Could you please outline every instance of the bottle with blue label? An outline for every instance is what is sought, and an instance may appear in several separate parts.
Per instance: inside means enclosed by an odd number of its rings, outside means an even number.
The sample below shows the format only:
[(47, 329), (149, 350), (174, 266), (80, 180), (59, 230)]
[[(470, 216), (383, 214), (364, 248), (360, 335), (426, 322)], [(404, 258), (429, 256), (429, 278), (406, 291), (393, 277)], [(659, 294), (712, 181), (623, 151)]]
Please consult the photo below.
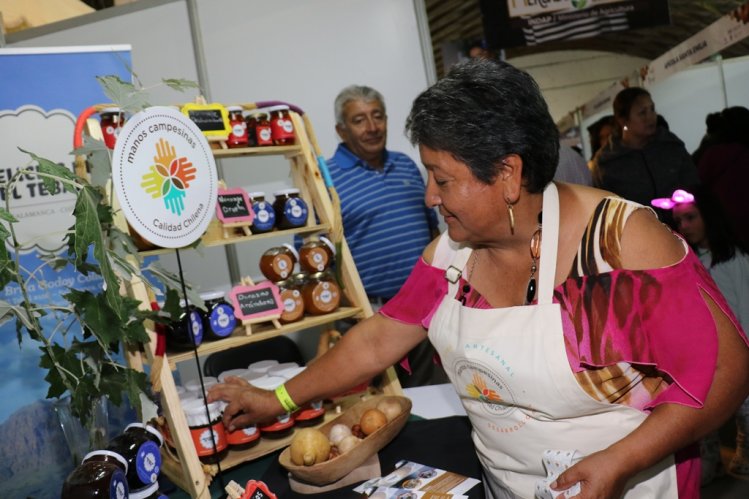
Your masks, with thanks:
[(163, 443), (163, 438), (158, 430), (151, 426), (139, 423), (135, 423), (127, 426), (124, 432), (109, 442), (107, 449), (124, 457), (128, 464), (126, 477), (129, 491), (138, 491), (157, 482), (161, 467), (161, 455), (159, 449)]
[(173, 350), (184, 350), (191, 349), (198, 346), (202, 343), (204, 335), (204, 314), (202, 310), (191, 304), (185, 309), (184, 299), (180, 305), (183, 310), (178, 320), (171, 323), (167, 328), (167, 346)]
[(237, 324), (233, 306), (226, 301), (223, 291), (215, 291), (201, 294), (201, 298), (205, 301), (206, 311), (204, 318), (204, 334), (206, 340), (216, 340), (225, 338), (231, 335)]
[(264, 233), (272, 231), (276, 224), (276, 216), (273, 207), (270, 203), (265, 201), (265, 192), (250, 192), (249, 196), (251, 200), (255, 217), (251, 226), (251, 233)]
[(61, 493), (61, 499), (126, 499), (130, 493), (126, 476), (128, 465), (124, 457), (115, 452), (104, 450), (99, 450), (90, 453), (85, 456), (81, 464), (72, 471), (65, 480)]
[(281, 190), (274, 193), (275, 198), (273, 205), (276, 217), (276, 224), (279, 229), (289, 229), (301, 227), (306, 225), (309, 211), (306, 203), (300, 196), (300, 190), (295, 188)]

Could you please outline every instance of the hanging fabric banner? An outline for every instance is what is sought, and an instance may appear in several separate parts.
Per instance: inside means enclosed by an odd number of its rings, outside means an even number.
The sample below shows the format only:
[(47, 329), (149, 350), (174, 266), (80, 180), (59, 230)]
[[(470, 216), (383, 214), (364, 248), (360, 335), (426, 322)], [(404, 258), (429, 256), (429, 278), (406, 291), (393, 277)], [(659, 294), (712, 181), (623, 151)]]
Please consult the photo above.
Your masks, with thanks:
[(485, 35), (488, 46), (504, 48), (523, 46), (530, 46), (564, 40), (572, 40), (593, 37), (608, 33), (671, 23), (667, 0), (548, 0), (544, 1), (530, 0), (480, 0)]
[(749, 2), (747, 2), (722, 17), (712, 24), (673, 48), (642, 68), (640, 74), (644, 86), (650, 86), (692, 65), (700, 62), (749, 36)]

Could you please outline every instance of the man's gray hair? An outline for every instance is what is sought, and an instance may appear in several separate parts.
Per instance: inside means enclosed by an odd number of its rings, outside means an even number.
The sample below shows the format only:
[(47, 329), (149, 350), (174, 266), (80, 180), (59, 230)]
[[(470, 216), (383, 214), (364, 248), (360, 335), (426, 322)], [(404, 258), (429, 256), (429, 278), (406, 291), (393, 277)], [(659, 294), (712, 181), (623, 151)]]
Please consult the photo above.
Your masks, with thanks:
[(354, 100), (362, 100), (366, 102), (377, 101), (381, 104), (384, 113), (386, 112), (384, 99), (381, 93), (371, 87), (359, 85), (351, 85), (344, 88), (337, 96), (334, 103), (334, 110), (336, 122), (339, 125), (345, 126), (343, 114), (343, 109), (347, 102)]

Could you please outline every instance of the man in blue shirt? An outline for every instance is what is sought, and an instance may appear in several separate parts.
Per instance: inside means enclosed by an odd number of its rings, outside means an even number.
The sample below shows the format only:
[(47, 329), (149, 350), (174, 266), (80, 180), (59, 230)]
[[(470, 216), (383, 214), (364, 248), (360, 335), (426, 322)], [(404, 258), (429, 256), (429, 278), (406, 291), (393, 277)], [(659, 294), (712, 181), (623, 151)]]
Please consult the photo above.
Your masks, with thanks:
[[(330, 174), (340, 198), (344, 233), (366, 292), (375, 309), (394, 296), (406, 280), (425, 247), (439, 232), (436, 212), (426, 207), (424, 200), (425, 184), (415, 163), (404, 154), (386, 149), (387, 129), (387, 118), (383, 96), (371, 87), (353, 85), (343, 89), (335, 99), (336, 130), (342, 141), (333, 157), (327, 160)], [(399, 366), (397, 371), (403, 385), (410, 386), (447, 381), (441, 368), (432, 362), (433, 348), (426, 342), (409, 353), (410, 375)]]

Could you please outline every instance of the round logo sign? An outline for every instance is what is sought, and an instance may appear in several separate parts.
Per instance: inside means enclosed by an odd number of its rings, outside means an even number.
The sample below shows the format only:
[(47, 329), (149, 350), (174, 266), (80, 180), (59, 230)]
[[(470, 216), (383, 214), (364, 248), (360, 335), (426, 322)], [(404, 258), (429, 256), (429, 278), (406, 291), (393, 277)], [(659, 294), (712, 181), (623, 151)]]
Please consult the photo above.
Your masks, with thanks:
[(178, 248), (190, 245), (202, 236), (213, 216), (217, 199), (218, 184), (215, 162), (209, 145), (203, 134), (192, 121), (176, 109), (165, 107), (151, 107), (133, 116), (121, 130), (113, 153), (112, 172), (113, 185), (128, 223), (143, 238), (156, 245), (168, 248)]

